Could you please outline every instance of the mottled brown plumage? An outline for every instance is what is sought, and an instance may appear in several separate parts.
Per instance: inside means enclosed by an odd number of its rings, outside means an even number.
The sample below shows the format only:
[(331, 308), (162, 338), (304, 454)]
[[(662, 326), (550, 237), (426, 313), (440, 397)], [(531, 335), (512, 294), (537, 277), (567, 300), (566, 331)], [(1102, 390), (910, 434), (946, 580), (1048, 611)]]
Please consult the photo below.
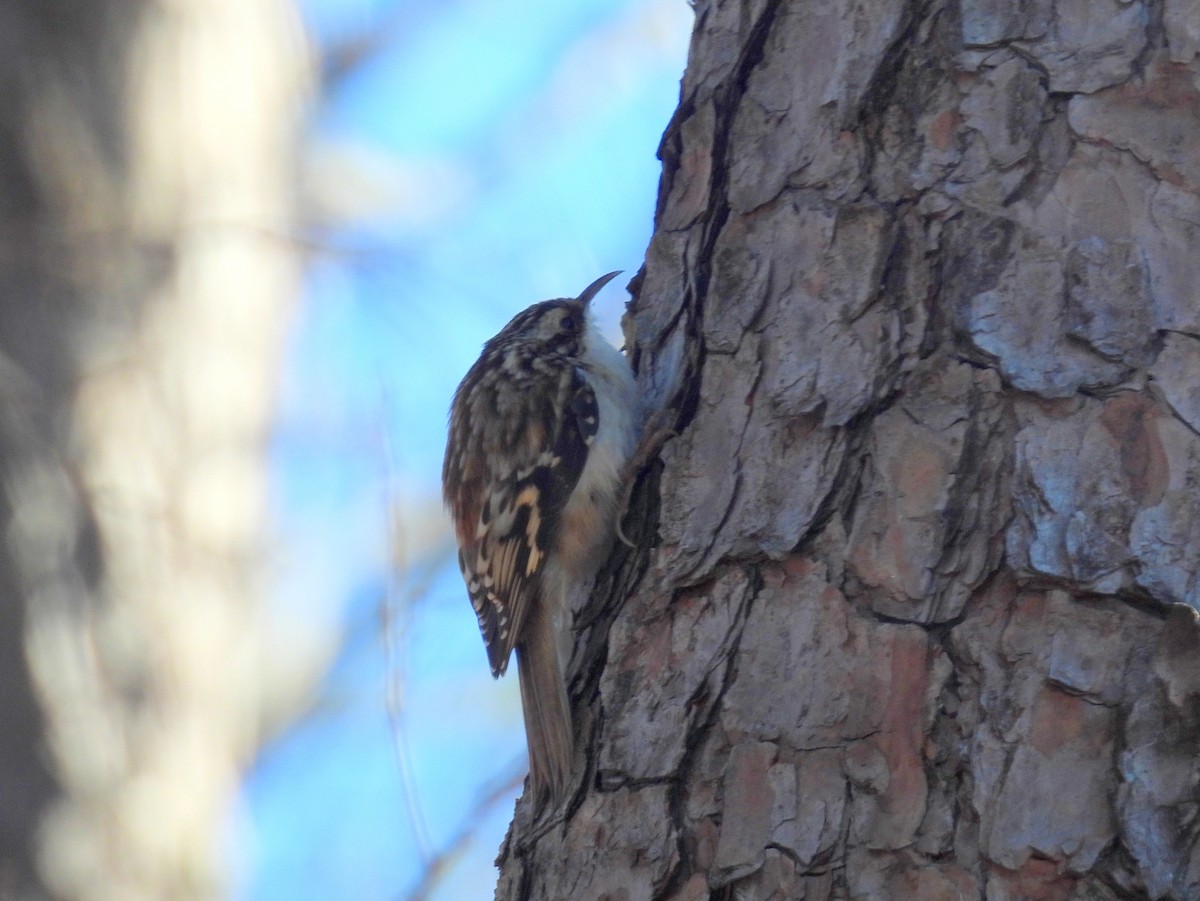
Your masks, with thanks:
[(460, 567), (484, 640), (493, 676), (504, 674), (512, 650), (516, 650), (530, 756), (531, 789), (540, 801), (561, 799), (569, 774), (572, 752), (572, 730), (563, 674), (570, 630), (564, 596), (574, 582), (591, 576), (612, 536), (624, 471), (636, 438), (636, 395), (631, 372), (623, 357), (602, 338), (590, 321), (587, 306), (593, 296), (616, 272), (590, 285), (579, 298), (544, 301), (518, 314), (489, 342), (458, 388), (451, 409), (449, 437), (443, 468), (443, 494), (454, 521)]

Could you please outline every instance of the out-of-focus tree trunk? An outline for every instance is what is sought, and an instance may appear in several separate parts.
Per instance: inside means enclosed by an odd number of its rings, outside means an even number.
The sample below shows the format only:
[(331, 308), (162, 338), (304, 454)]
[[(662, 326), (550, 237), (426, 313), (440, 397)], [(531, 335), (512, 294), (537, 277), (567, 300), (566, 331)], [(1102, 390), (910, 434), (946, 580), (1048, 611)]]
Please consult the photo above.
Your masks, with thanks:
[(74, 0), (53, 3), (0, 1), (0, 526), (0, 898), (211, 898), (223, 892), (223, 830), (241, 765), (256, 744), (260, 717), (256, 672), (262, 648), (258, 600), (265, 510), (263, 446), (277, 357), (297, 268), (290, 242), (295, 127), (307, 64), (289, 0)]
[(636, 287), (628, 331), (648, 405), (672, 410), (676, 432), (641, 481), (625, 526), (639, 550), (619, 549), (584, 616), (571, 682), (581, 746), (566, 817), (534, 824), (524, 801), (502, 853), (498, 899), (1122, 899), (1200, 899), (1200, 358), (1200, 9), (1193, 0), (966, 0), (962, 2), (714, 0), (701, 2), (679, 110), (665, 137), (656, 233)]

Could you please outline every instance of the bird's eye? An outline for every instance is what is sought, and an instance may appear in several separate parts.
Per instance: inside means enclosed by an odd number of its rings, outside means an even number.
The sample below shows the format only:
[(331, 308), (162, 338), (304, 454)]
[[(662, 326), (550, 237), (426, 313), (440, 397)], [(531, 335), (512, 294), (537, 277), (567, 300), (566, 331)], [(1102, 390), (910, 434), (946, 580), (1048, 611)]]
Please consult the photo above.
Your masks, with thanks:
[(565, 331), (572, 331), (575, 327), (575, 318), (569, 313), (563, 315), (559, 326)]

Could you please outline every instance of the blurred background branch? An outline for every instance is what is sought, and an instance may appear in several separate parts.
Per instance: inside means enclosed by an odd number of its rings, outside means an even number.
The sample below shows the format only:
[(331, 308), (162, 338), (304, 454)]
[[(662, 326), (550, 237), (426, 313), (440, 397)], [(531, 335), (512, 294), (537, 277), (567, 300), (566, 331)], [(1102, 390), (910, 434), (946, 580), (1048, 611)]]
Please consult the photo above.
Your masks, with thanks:
[[(283, 0), (175, 0), (161, 5), (128, 2), (4, 3), (0, 27), (7, 39), (3, 120), (3, 230), (18, 261), (0, 284), (0, 347), (10, 400), (0, 456), (6, 528), (0, 565), (8, 641), (4, 659), (22, 721), (3, 738), (5, 787), (34, 784), (5, 830), (3, 875), (6, 897), (209, 898), (228, 890), (221, 823), (235, 800), (240, 772), (255, 750), (270, 692), (259, 676), (267, 645), (261, 606), (267, 519), (266, 443), (286, 322), (299, 275), (295, 250), (270, 236), (293, 233), (296, 140), (309, 63), (295, 10)], [(211, 222), (239, 222), (241, 230), (210, 230)]]

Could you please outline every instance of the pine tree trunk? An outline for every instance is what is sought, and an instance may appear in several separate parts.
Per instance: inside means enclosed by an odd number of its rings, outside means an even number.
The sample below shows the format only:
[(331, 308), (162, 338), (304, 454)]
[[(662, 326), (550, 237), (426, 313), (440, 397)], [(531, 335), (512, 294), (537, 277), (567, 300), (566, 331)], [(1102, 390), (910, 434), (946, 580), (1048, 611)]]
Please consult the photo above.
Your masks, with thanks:
[(0, 388), (0, 898), (209, 899), (223, 894), (227, 851), (222, 826), (233, 801), (240, 767), (256, 744), (261, 714), (257, 675), (263, 647), (257, 595), (265, 513), (264, 445), (272, 386), (297, 265), (290, 243), (295, 117), (304, 77), (298, 28), (288, 0), (71, 0), (49, 3), (3, 0), (0, 14)]
[(642, 475), (624, 526), (638, 550), (618, 549), (582, 617), (571, 690), (581, 737), (574, 796), (561, 818), (535, 823), (523, 801), (502, 853), (498, 899), (593, 899), (1178, 899), (1200, 899), (1200, 360), (1200, 9), (1193, 0), (989, 2), (712, 0), (700, 3), (679, 109), (665, 136), (657, 228), (636, 288), (627, 332), (649, 408), (669, 410), (676, 434)]

